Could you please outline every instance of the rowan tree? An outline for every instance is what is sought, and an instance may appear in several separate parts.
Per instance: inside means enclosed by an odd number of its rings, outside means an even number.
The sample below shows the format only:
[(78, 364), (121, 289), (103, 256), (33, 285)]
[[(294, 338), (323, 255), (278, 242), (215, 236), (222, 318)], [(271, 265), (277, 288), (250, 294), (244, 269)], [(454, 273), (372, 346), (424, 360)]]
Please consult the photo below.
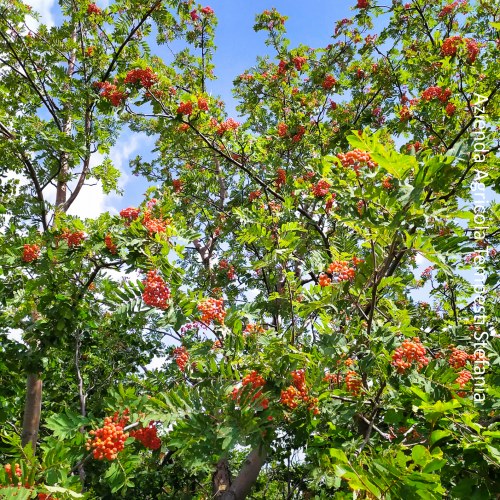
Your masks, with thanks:
[[(499, 34), (498, 9), (490, 2), (394, 1), (388, 6), (358, 0), (351, 18), (337, 21), (328, 47), (291, 46), (286, 37), (286, 18), (274, 9), (256, 15), (255, 31), (265, 31), (270, 52), (233, 81), (240, 116), (229, 116), (220, 97), (211, 94), (216, 13), (209, 6), (174, 0), (167, 2), (116, 2), (105, 8), (85, 2), (61, 2), (65, 22), (49, 31), (41, 25), (35, 34), (25, 26), (27, 7), (14, 1), (2, 20), (2, 93), (10, 92), (1, 109), (2, 169), (29, 179), (14, 200), (12, 182), (2, 183), (2, 202), (9, 217), (3, 233), (2, 328), (22, 328), (25, 347), (6, 341), (4, 351), (24, 361), (29, 383), (22, 433), (18, 388), (3, 391), (6, 421), (12, 423), (2, 454), (12, 463), (0, 476), (9, 493), (19, 476), (25, 497), (55, 493), (58, 497), (203, 498), (373, 498), (493, 498), (498, 488), (498, 314), (498, 204)], [(109, 161), (92, 170), (90, 158), (97, 151), (107, 151), (119, 128), (126, 124), (132, 132), (153, 135), (156, 149), (131, 161), (133, 172), (153, 184), (140, 206), (84, 221), (66, 214), (82, 183), (97, 178), (109, 190), (117, 187), (116, 172)], [(44, 366), (47, 382), (58, 375), (56, 361), (73, 358), (74, 373), (49, 391), (39, 449), (34, 453), (37, 427), (25, 419), (41, 396), (33, 392)], [(169, 352), (161, 370), (137, 370), (163, 349)], [(119, 283), (105, 269), (135, 272)], [(165, 44), (175, 53), (169, 64), (159, 57)], [(45, 190), (56, 182), (56, 203), (48, 203)], [(9, 360), (0, 371), (2, 380), (16, 369)], [(418, 259), (429, 261), (423, 273), (417, 273)], [(77, 185), (70, 197), (64, 194), (76, 177)]]

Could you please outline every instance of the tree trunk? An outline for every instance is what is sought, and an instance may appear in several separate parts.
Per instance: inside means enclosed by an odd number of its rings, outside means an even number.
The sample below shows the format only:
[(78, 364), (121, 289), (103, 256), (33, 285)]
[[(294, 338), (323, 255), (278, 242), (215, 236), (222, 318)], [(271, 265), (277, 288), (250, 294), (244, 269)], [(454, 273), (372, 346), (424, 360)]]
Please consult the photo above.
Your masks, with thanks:
[(231, 477), (228, 460), (225, 457), (219, 460), (216, 466), (216, 470), (212, 476), (213, 498), (221, 498), (224, 493), (230, 488), (231, 484)]
[(40, 420), (42, 397), (42, 381), (39, 374), (32, 373), (27, 376), (27, 392), (23, 420), (22, 443), (23, 447), (30, 443), (31, 443), (33, 452), (34, 453), (36, 449)]
[(267, 453), (263, 448), (256, 448), (249, 453), (238, 475), (231, 484), (230, 488), (220, 495), (220, 500), (245, 500), (255, 483), (262, 467), (266, 463)]

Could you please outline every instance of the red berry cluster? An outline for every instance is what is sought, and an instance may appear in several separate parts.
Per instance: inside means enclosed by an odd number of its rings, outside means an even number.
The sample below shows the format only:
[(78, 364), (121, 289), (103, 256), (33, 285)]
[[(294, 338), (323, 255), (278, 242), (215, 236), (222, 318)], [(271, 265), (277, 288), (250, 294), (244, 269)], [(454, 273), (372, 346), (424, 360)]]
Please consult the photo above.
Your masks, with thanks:
[(175, 361), (179, 369), (183, 372), (184, 372), (186, 366), (189, 360), (189, 354), (186, 347), (182, 346), (174, 348), (173, 353), (172, 353)]
[(276, 178), (275, 183), (277, 188), (281, 188), (286, 182), (286, 171), (282, 168), (278, 168), (276, 172)]
[(401, 110), (399, 111), (400, 121), (404, 122), (410, 119), (412, 114), (410, 110), (407, 106), (402, 106)]
[(158, 437), (157, 432), (157, 428), (154, 422), (155, 421), (151, 421), (147, 427), (136, 430), (130, 432), (130, 436), (143, 444), (147, 448), (153, 450), (158, 450), (161, 446), (161, 441)]
[(203, 97), (198, 97), (197, 102), (198, 109), (201, 111), (208, 111), (209, 108), (207, 99), (206, 99)]
[(114, 460), (119, 452), (124, 449), (124, 444), (130, 434), (124, 432), (124, 428), (129, 420), (128, 415), (129, 411), (125, 410), (121, 418), (117, 412), (111, 417), (105, 417), (103, 427), (95, 430), (91, 430), (89, 434), (94, 437), (88, 439), (86, 445), (87, 451), (93, 449), (93, 457), (98, 460), (102, 460), (106, 458), (108, 460)]
[(245, 336), (255, 334), (260, 334), (265, 332), (264, 328), (262, 326), (250, 323), (248, 324), (247, 324), (243, 332), (244, 337)]
[(141, 86), (148, 89), (154, 85), (158, 81), (158, 77), (149, 66), (145, 69), (141, 69), (137, 68), (129, 71), (126, 76), (124, 82), (126, 84), (131, 84), (140, 83)]
[(65, 239), (67, 243), (70, 248), (77, 246), (79, 246), (85, 238), (85, 235), (83, 231), (79, 231), (71, 232), (67, 229), (65, 229), (60, 237), (61, 239)]
[(452, 352), (448, 360), (449, 365), (455, 369), (459, 369), (465, 367), (468, 361), (474, 359), (474, 355), (469, 355), (464, 351), (460, 349), (453, 347)]
[(240, 124), (232, 118), (229, 118), (216, 126), (216, 133), (221, 136), (226, 132), (232, 130), (236, 130), (239, 126)]
[(277, 132), (279, 137), (283, 137), (282, 138), (286, 136), (288, 132), (288, 126), (284, 123), (279, 123), (277, 127)]
[(103, 12), (102, 11), (95, 3), (92, 3), (88, 5), (87, 10), (87, 14), (90, 15), (99, 15)]
[(317, 184), (313, 184), (311, 187), (312, 192), (315, 197), (322, 197), (326, 196), (329, 192), (330, 188), (330, 183), (326, 180), (322, 179), (317, 182)]
[(413, 362), (416, 362), (419, 370), (421, 369), (429, 363), (429, 358), (425, 356), (426, 351), (419, 338), (415, 336), (412, 340), (408, 339), (404, 340), (401, 346), (396, 349), (392, 357), (392, 365), (396, 367), (399, 373), (403, 373), (412, 366)]
[(122, 104), (122, 102), (126, 99), (127, 95), (125, 92), (118, 90), (118, 86), (109, 82), (98, 82), (94, 85), (101, 91), (101, 96), (112, 104), (112, 105), (116, 107)]
[(368, 8), (369, 4), (369, 1), (367, 0), (358, 0), (356, 8), (363, 9)]
[(318, 280), (320, 286), (323, 287), (329, 286), (331, 283), (331, 279), (327, 274), (323, 273), (321, 273)]
[(466, 49), (468, 53), (468, 57), (467, 60), (470, 64), (474, 63), (479, 53), (479, 46), (475, 39), (466, 39)]
[(348, 261), (333, 261), (329, 266), (327, 272), (331, 274), (333, 281), (340, 282), (344, 281), (353, 280), (355, 276), (355, 269), (349, 265)]
[(105, 244), (110, 253), (115, 254), (117, 253), (117, 246), (113, 243), (112, 238), (110, 234), (107, 234), (105, 237)]
[(371, 170), (377, 165), (371, 158), (370, 154), (366, 152), (359, 149), (355, 149), (346, 153), (339, 153), (337, 156), (341, 162), (344, 167), (352, 167), (358, 174), (361, 167), (368, 166)]
[(382, 187), (387, 190), (389, 190), (393, 188), (394, 187), (391, 181), (392, 181), (392, 177), (390, 176), (384, 176), (383, 180), (382, 181)]
[(302, 402), (308, 405), (308, 409), (315, 415), (319, 414), (319, 410), (317, 406), (318, 400), (317, 398), (313, 398), (309, 396), (305, 380), (305, 372), (304, 368), (299, 370), (293, 371), (291, 373), (293, 380), (293, 384), (286, 389), (281, 391), (281, 395), (280, 402), (291, 409), (295, 409)]
[(342, 381), (342, 375), (339, 373), (326, 373), (323, 379), (324, 382), (328, 382), (331, 385), (339, 385)]
[(297, 128), (296, 132), (292, 137), (292, 141), (295, 142), (295, 143), (300, 141), (304, 135), (306, 131), (306, 129), (303, 125), (299, 125)]
[[(12, 467), (11, 464), (6, 464), (5, 466), (4, 464), (4, 469), (8, 476), (11, 484), (12, 485), (14, 484), (13, 479), (12, 471)], [(15, 463), (15, 468), (14, 472), (15, 476), (19, 477), (19, 479), (22, 475), (22, 471), (20, 465), (17, 463)], [(18, 483), (19, 485), (22, 483)]]
[(352, 370), (349, 370), (346, 375), (345, 380), (347, 390), (354, 396), (358, 396), (360, 392), (362, 385), (362, 381), (359, 377), (358, 373)]
[(421, 275), (421, 279), (430, 279), (432, 276), (432, 272), (434, 269), (434, 267), (433, 266), (429, 266), (423, 271)]
[(438, 18), (448, 17), (447, 16), (453, 13), (453, 12), (457, 7), (461, 5), (465, 5), (467, 2), (467, 0), (455, 0), (455, 1), (449, 4), (445, 5), (438, 15)]
[(322, 83), (322, 85), (323, 89), (328, 90), (332, 89), (335, 85), (336, 85), (337, 81), (333, 75), (329, 74), (327, 75), (326, 75)]
[(256, 199), (258, 199), (262, 194), (263, 193), (259, 190), (255, 190), (255, 191), (250, 192), (249, 197), (249, 201), (252, 202)]
[(193, 104), (190, 100), (185, 102), (181, 102), (178, 107), (177, 110), (177, 114), (182, 115), (186, 115), (188, 116), (192, 114), (193, 110)]
[[(242, 380), (242, 388), (246, 386), (251, 386), (254, 391), (252, 398), (252, 402), (262, 397), (263, 392), (260, 388), (264, 387), (266, 383), (265, 379), (255, 370), (249, 374), (245, 376)], [(269, 405), (269, 400), (266, 398), (264, 398), (259, 402), (263, 409), (267, 409)], [(240, 390), (235, 391), (234, 388), (232, 394), (233, 399), (238, 400), (241, 392)]]
[(147, 274), (146, 280), (142, 281), (145, 286), (142, 297), (144, 301), (147, 305), (165, 310), (169, 305), (170, 291), (165, 282), (158, 274), (157, 270), (150, 270)]
[(183, 183), (182, 180), (178, 179), (174, 179), (172, 180), (172, 184), (175, 193), (178, 193), (182, 191), (182, 187)]
[(169, 221), (166, 221), (159, 218), (155, 218), (151, 217), (150, 211), (146, 211), (142, 222), (144, 226), (148, 231), (150, 236), (154, 234), (160, 233), (164, 233), (166, 231), (166, 227)]
[(25, 262), (31, 262), (39, 258), (40, 254), (40, 247), (36, 244), (24, 244), (23, 247), (23, 251), (22, 260)]
[(458, 48), (462, 42), (462, 36), (453, 36), (447, 38), (444, 40), (441, 48), (441, 52), (443, 56), (448, 56), (452, 57), (456, 55)]
[(456, 380), (456, 381), (462, 389), (463, 388), (464, 388), (472, 377), (472, 375), (470, 371), (466, 370), (462, 370), (459, 374)]
[(448, 103), (445, 109), (446, 114), (449, 116), (453, 116), (456, 110), (456, 105), (450, 102), (451, 103)]
[(306, 65), (307, 59), (305, 58), (306, 57), (296, 56), (292, 58), (292, 62), (295, 67), (298, 70), (296, 71), (301, 71), (302, 68), (305, 63)]
[(198, 303), (197, 309), (202, 313), (201, 322), (208, 324), (216, 319), (220, 324), (223, 324), (226, 313), (223, 306), (223, 299), (207, 298)]
[(129, 207), (120, 211), (120, 216), (125, 219), (129, 223), (134, 220), (138, 218), (140, 213), (140, 209), (138, 208), (133, 207)]
[(422, 95), (422, 99), (426, 101), (430, 101), (436, 99), (440, 100), (442, 103), (446, 103), (449, 99), (451, 95), (451, 90), (448, 88), (444, 89), (438, 86), (432, 86), (423, 91)]

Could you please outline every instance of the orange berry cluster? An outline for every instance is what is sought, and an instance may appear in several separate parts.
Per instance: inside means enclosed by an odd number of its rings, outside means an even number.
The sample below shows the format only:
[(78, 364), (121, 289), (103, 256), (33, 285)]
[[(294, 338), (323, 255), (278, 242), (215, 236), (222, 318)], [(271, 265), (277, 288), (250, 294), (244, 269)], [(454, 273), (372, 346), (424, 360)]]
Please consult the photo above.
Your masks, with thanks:
[(36, 244), (24, 244), (23, 248), (23, 252), (22, 259), (25, 262), (31, 262), (39, 258), (40, 254), (40, 247)]
[(412, 340), (408, 339), (404, 340), (401, 346), (396, 349), (392, 357), (392, 365), (396, 367), (399, 373), (403, 373), (412, 366), (413, 362), (416, 362), (419, 370), (421, 369), (429, 363), (429, 358), (425, 356), (426, 351), (419, 338), (415, 336)]
[(355, 149), (346, 153), (339, 153), (337, 156), (341, 162), (344, 167), (352, 167), (358, 174), (361, 167), (366, 166), (372, 169), (377, 165), (371, 158), (370, 154), (366, 152), (359, 149)]
[(150, 270), (147, 274), (146, 280), (142, 281), (145, 286), (142, 297), (145, 303), (150, 306), (165, 310), (169, 305), (170, 291), (163, 279), (158, 274), (156, 270)]
[(105, 237), (105, 244), (110, 253), (115, 254), (117, 253), (117, 246), (113, 243), (112, 238), (110, 234), (107, 234)]
[(129, 411), (125, 410), (121, 418), (117, 412), (111, 417), (104, 418), (104, 426), (95, 430), (91, 430), (89, 434), (94, 437), (88, 439), (86, 445), (87, 451), (93, 449), (93, 457), (98, 460), (104, 460), (102, 459), (113, 460), (116, 458), (118, 453), (124, 449), (124, 444), (130, 434), (124, 432), (124, 428), (129, 420), (128, 415)]
[(346, 375), (345, 380), (347, 390), (354, 396), (358, 396), (360, 392), (362, 384), (362, 380), (359, 377), (358, 373), (352, 370), (349, 370)]
[(99, 15), (103, 12), (102, 11), (95, 3), (92, 3), (88, 5), (87, 10), (87, 14), (90, 15)]
[(126, 76), (124, 82), (126, 84), (134, 84), (139, 82), (142, 87), (148, 89), (152, 86), (158, 81), (158, 77), (149, 66), (145, 69), (138, 68), (129, 71)]
[(393, 188), (393, 185), (391, 181), (392, 179), (392, 177), (388, 176), (384, 176), (382, 183), (382, 187), (387, 190), (389, 190)]
[(181, 347), (176, 347), (173, 351), (173, 356), (176, 363), (179, 369), (183, 372), (184, 372), (186, 366), (189, 360), (189, 354), (186, 347), (184, 346), (179, 346)]
[(462, 42), (462, 36), (453, 36), (445, 39), (441, 48), (441, 52), (443, 56), (455, 56), (457, 52), (459, 46)]
[(326, 75), (322, 83), (322, 85), (323, 89), (328, 90), (332, 89), (335, 85), (336, 85), (337, 81), (333, 75), (329, 74), (327, 75)]
[(279, 123), (277, 128), (278, 136), (282, 138), (286, 136), (288, 132), (288, 128), (286, 124), (284, 123)]
[(174, 189), (174, 192), (177, 193), (181, 192), (183, 183), (182, 184), (182, 180), (178, 179), (173, 179), (172, 181), (172, 185)]
[(123, 101), (127, 98), (127, 94), (125, 92), (118, 90), (118, 86), (109, 82), (98, 82), (93, 85), (101, 91), (101, 96), (108, 101), (114, 106), (116, 107), (122, 104)]
[(338, 373), (326, 373), (323, 379), (324, 382), (328, 382), (330, 384), (335, 384), (337, 385), (341, 383), (342, 379), (342, 375)]
[(470, 371), (466, 370), (462, 370), (459, 374), (456, 380), (456, 381), (462, 389), (463, 388), (466, 387), (465, 386), (469, 381), (472, 377), (472, 375)]
[(145, 447), (152, 450), (158, 450), (161, 446), (161, 441), (158, 437), (157, 432), (157, 428), (154, 422), (155, 421), (151, 421), (147, 427), (136, 430), (130, 432), (130, 436), (142, 443)]
[(276, 182), (275, 180), (276, 186), (277, 188), (281, 188), (286, 182), (286, 171), (282, 168), (278, 168), (276, 172)]
[(422, 95), (422, 99), (426, 101), (430, 101), (434, 99), (437, 99), (444, 103), (448, 101), (451, 95), (451, 90), (448, 88), (444, 89), (438, 86), (432, 86), (423, 91)]
[(83, 231), (79, 231), (71, 232), (67, 229), (64, 229), (64, 230), (61, 236), (61, 239), (65, 239), (67, 243), (70, 248), (77, 246), (79, 246), (85, 238), (85, 235)]
[(137, 219), (140, 213), (140, 209), (138, 208), (133, 207), (129, 207), (120, 211), (120, 216), (125, 219), (129, 223), (134, 220)]
[[(13, 484), (13, 481), (12, 468), (11, 464), (6, 464), (5, 466), (4, 464), (4, 469), (7, 474), (9, 478), (10, 483)], [(22, 475), (22, 471), (19, 464), (17, 463), (16, 462), (15, 467), (14, 473), (19, 479)], [(22, 483), (18, 483), (19, 485)]]
[(253, 334), (257, 334), (264, 333), (265, 331), (263, 327), (255, 324), (250, 323), (248, 324), (247, 324), (243, 332), (244, 337), (245, 336)]
[(197, 307), (202, 314), (201, 321), (206, 324), (208, 324), (216, 319), (220, 324), (223, 324), (226, 313), (223, 306), (223, 299), (206, 298), (199, 303)]
[(305, 372), (304, 368), (299, 370), (293, 371), (291, 373), (293, 380), (293, 384), (286, 389), (281, 391), (281, 395), (280, 402), (291, 409), (295, 409), (302, 402), (307, 404), (309, 409), (315, 415), (319, 414), (319, 410), (317, 406), (318, 400), (317, 398), (313, 398), (308, 395), (308, 391), (305, 380)]
[(464, 351), (460, 349), (453, 347), (452, 352), (448, 361), (451, 367), (455, 369), (459, 369), (465, 367), (468, 361), (474, 359), (474, 355), (469, 355)]
[(232, 118), (230, 118), (221, 123), (217, 124), (216, 129), (216, 133), (221, 136), (227, 131), (234, 130), (235, 130), (239, 127), (240, 123), (236, 121)]
[(148, 230), (150, 236), (156, 233), (164, 233), (166, 230), (166, 226), (169, 221), (165, 221), (159, 218), (152, 218), (150, 211), (146, 211), (144, 215), (143, 222), (144, 227)]
[(188, 116), (192, 114), (193, 108), (193, 104), (190, 100), (185, 102), (181, 102), (178, 107), (177, 110), (177, 114), (180, 115), (186, 115)]
[(249, 201), (252, 202), (256, 199), (258, 199), (261, 195), (262, 194), (260, 190), (257, 190), (250, 192), (249, 197)]
[[(348, 261), (334, 261), (328, 266), (327, 272), (332, 275), (332, 280), (336, 282), (348, 281), (352, 281), (355, 276), (355, 269), (349, 265)], [(356, 262), (360, 262), (359, 260)]]
[(317, 184), (313, 184), (311, 187), (312, 194), (316, 197), (323, 197), (327, 195), (331, 187), (328, 181), (322, 179), (320, 180), (319, 180)]
[[(242, 388), (234, 387), (231, 393), (231, 398), (235, 401), (239, 402), (241, 397), (242, 392), (244, 387), (250, 385), (254, 391), (252, 398), (252, 402), (262, 397), (263, 391), (259, 388), (264, 387), (266, 382), (264, 378), (255, 370), (249, 374), (245, 376), (242, 380)], [(269, 401), (267, 398), (263, 398), (259, 403), (263, 409), (267, 409), (269, 405)]]

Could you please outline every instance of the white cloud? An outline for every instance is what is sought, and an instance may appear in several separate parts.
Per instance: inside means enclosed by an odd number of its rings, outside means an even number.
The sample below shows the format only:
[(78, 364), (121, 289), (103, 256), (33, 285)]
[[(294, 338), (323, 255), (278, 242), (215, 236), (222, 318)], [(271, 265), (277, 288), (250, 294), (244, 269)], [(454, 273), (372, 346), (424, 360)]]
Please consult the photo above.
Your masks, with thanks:
[(27, 18), (27, 25), (31, 30), (36, 31), (40, 23), (48, 26), (49, 28), (55, 25), (55, 21), (52, 13), (52, 9), (55, 3), (55, 0), (28, 0), (27, 4), (31, 6), (35, 12), (37, 12), (40, 16), (38, 22), (32, 17)]
[[(107, 211), (115, 214), (119, 212), (114, 205), (122, 198), (115, 194), (106, 195), (103, 191), (101, 182), (98, 182), (93, 185), (85, 185), (81, 190), (77, 198), (68, 211), (69, 214), (78, 216), (84, 218), (94, 218)], [(130, 137), (128, 134), (119, 140), (111, 150), (109, 155), (114, 167), (121, 171), (121, 176), (119, 182), (119, 186), (123, 189), (130, 178), (125, 172), (125, 166), (128, 162), (132, 154), (140, 148), (150, 138), (144, 134), (134, 134)], [(95, 154), (91, 161), (91, 167), (98, 165), (103, 161), (104, 157), (99, 154)]]

